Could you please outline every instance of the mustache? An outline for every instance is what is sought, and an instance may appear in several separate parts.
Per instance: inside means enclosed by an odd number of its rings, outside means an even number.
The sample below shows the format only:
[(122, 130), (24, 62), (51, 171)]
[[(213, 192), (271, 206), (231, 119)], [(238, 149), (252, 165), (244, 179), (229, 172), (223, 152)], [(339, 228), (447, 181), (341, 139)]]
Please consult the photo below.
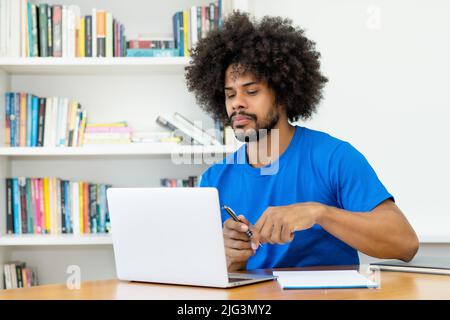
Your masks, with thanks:
[(257, 116), (254, 114), (252, 114), (244, 112), (236, 112), (236, 111), (232, 113), (229, 118), (229, 122), (232, 123), (234, 117), (239, 115), (240, 116), (244, 116), (249, 118), (255, 121), (257, 120)]

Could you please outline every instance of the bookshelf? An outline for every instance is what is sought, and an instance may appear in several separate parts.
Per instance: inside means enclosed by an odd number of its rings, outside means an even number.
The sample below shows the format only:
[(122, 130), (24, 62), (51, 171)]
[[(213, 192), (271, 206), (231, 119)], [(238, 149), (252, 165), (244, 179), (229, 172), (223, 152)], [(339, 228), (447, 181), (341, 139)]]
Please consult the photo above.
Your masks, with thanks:
[[(88, 123), (125, 121), (137, 131), (163, 131), (155, 120), (158, 115), (177, 111), (196, 121), (202, 121), (205, 129), (213, 129), (213, 120), (196, 106), (194, 96), (187, 91), (184, 80), (184, 67), (188, 65), (189, 58), (122, 58), (0, 58), (0, 154), (0, 198), (5, 199), (5, 178), (22, 176), (29, 177), (56, 177), (68, 180), (109, 184), (119, 187), (158, 187), (162, 177), (182, 179), (192, 175), (199, 175), (210, 165), (205, 163), (195, 164), (175, 164), (170, 157), (175, 152), (199, 157), (224, 154), (235, 151), (232, 147), (177, 146), (172, 144), (108, 145), (91, 147), (55, 148), (4, 147), (5, 105), (4, 92), (30, 92), (43, 97), (57, 96), (78, 100), (88, 113)], [(68, 265), (80, 266), (82, 281), (116, 278), (111, 236), (107, 234), (81, 235), (5, 235), (6, 211), (3, 199), (0, 209), (0, 264), (7, 261), (18, 260), (26, 261), (28, 265), (36, 267), (40, 284), (65, 283), (68, 276), (66, 272)], [(207, 5), (211, 1), (199, 0), (161, 2), (133, 0), (127, 2), (111, 0), (48, 0), (35, 3), (64, 4), (76, 4), (80, 6), (83, 14), (87, 14), (93, 7), (105, 9), (118, 18), (126, 27), (127, 38), (141, 32), (160, 35), (172, 35), (172, 14), (181, 9), (196, 5)], [(233, 8), (246, 9), (247, 1), (233, 1)], [(0, 276), (0, 286), (3, 287), (3, 280)]]

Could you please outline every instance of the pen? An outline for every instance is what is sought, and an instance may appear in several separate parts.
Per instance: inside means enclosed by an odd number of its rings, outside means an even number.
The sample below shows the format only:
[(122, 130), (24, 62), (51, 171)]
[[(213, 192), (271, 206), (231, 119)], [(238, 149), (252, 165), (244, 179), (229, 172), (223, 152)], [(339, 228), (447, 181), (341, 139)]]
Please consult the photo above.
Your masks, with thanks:
[[(226, 211), (231, 217), (234, 221), (238, 222), (242, 222), (237, 216), (234, 212), (230, 207), (224, 205), (223, 207)], [(246, 232), (246, 233), (249, 238), (252, 238), (253, 236), (253, 234), (249, 227), (249, 229)], [(263, 244), (259, 243), (259, 246), (262, 247), (262, 245)]]

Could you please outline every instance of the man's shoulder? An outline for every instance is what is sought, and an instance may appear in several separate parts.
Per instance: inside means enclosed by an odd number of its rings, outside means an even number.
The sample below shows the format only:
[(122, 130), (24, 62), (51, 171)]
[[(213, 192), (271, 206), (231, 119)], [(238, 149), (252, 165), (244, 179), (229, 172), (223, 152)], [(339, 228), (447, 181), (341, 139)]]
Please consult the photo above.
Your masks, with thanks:
[(343, 145), (348, 144), (348, 142), (336, 137), (329, 133), (323, 131), (312, 129), (306, 127), (302, 127), (303, 133), (303, 141), (306, 146), (313, 152), (321, 155), (326, 154), (332, 154), (338, 148)]

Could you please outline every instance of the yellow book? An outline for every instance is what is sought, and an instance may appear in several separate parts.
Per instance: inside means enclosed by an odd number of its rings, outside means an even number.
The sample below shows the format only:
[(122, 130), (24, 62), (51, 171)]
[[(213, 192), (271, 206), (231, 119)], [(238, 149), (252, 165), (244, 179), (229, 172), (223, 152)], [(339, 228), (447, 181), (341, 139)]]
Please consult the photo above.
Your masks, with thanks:
[(20, 116), (19, 123), (19, 146), (24, 147), (26, 146), (26, 131), (27, 125), (26, 127), (27, 119), (27, 94), (25, 93), (20, 93), (20, 100), (19, 111), (20, 111), (19, 118)]
[(81, 17), (79, 22), (80, 22), (79, 36), (78, 39), (78, 50), (79, 48), (78, 55), (80, 57), (85, 57), (85, 18), (83, 17)]
[(83, 211), (84, 195), (83, 188), (84, 182), (79, 182), (79, 208), (80, 226), (80, 234), (84, 234), (84, 216)]
[(125, 127), (127, 126), (127, 122), (123, 121), (122, 122), (108, 123), (102, 123), (86, 124), (87, 129), (88, 128), (101, 127)]
[(190, 29), (189, 31), (190, 18), (189, 13), (190, 15), (190, 10), (183, 10), (183, 26), (184, 46), (184, 56), (188, 57), (189, 55), (189, 39), (190, 39), (189, 35)]
[(22, 268), (22, 280), (23, 288), (29, 287), (28, 286), (27, 270), (26, 268)]
[(45, 232), (43, 233), (50, 233), (50, 202), (49, 183), (49, 178), (43, 178), (44, 198), (44, 215), (45, 223), (44, 228)]
[(84, 142), (84, 132), (86, 127), (86, 123), (87, 119), (86, 120), (87, 115), (87, 111), (85, 110), (83, 110), (82, 113), (82, 121), (81, 121), (79, 133), (78, 146), (83, 146)]
[(56, 212), (55, 203), (56, 193), (54, 179), (56, 178), (49, 178), (49, 202), (50, 222), (50, 234), (56, 234), (57, 232), (55, 222), (56, 216)]

